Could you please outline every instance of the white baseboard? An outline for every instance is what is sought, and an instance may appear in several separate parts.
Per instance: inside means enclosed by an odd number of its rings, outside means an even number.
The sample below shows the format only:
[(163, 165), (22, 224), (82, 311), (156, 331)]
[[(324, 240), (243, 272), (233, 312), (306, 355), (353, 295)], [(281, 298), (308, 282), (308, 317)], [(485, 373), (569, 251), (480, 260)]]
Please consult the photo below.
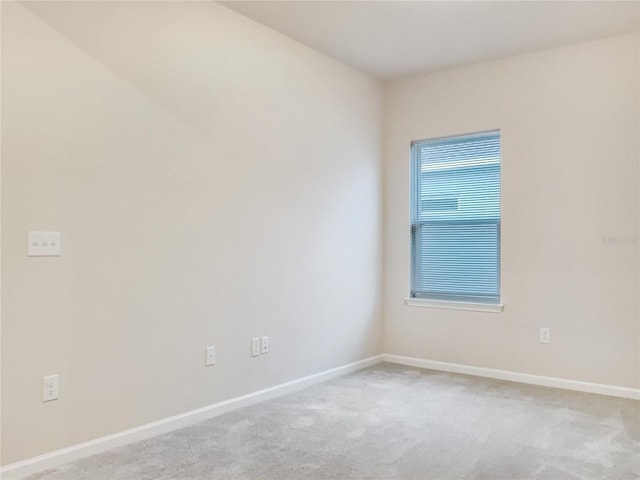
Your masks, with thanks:
[(0, 468), (0, 477), (4, 480), (17, 479), (87, 457), (102, 452), (146, 439), (200, 422), (233, 410), (287, 394), (382, 362), (383, 356), (379, 355), (346, 365), (287, 382), (242, 396), (223, 401), (198, 409), (163, 419), (124, 431), (85, 442), (4, 466)]
[(382, 354), (385, 362), (447, 372), (457, 373), (535, 385), (618, 397), (640, 400), (640, 389), (623, 387), (550, 377), (527, 374), (510, 371), (472, 366), (389, 354)]
[(194, 424), (230, 411), (284, 395), (382, 362), (386, 362), (434, 370), (478, 376), (515, 382), (612, 396), (640, 400), (640, 389), (622, 387), (520, 373), (510, 371), (494, 369), (387, 354), (383, 354), (288, 382), (181, 414), (166, 418), (121, 432), (85, 442), (4, 466), (0, 468), (0, 478), (7, 480), (17, 479), (115, 448), (136, 442)]

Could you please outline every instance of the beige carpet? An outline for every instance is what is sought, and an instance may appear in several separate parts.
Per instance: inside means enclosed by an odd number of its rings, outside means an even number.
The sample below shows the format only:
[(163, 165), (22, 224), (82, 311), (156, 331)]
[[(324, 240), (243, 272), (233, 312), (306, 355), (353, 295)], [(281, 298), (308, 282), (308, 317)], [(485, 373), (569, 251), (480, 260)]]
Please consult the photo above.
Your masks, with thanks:
[(601, 479), (623, 480), (640, 478), (640, 402), (383, 364), (290, 395), (220, 416), (197, 425), (89, 458), (30, 478), (44, 480), (60, 480), (299, 479)]

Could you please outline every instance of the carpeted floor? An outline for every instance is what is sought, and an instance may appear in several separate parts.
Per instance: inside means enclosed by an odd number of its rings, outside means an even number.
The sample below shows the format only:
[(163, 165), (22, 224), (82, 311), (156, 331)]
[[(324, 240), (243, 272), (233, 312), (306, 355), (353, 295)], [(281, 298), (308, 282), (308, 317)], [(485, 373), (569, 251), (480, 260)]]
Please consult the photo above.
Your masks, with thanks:
[(391, 365), (382, 364), (290, 395), (232, 412), (190, 427), (89, 458), (29, 478), (36, 480), (80, 480), (293, 479), (492, 479), (608, 479), (623, 480), (640, 478), (640, 402)]

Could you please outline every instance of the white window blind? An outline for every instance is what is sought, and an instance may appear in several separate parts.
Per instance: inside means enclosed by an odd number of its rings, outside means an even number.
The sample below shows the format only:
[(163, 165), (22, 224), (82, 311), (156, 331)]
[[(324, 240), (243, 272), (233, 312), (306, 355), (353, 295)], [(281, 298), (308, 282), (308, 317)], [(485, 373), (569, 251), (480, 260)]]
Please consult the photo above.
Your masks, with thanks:
[(486, 133), (412, 142), (412, 178), (411, 227), (412, 254), (411, 297), (427, 299), (495, 303), (500, 302), (500, 202), (501, 160), (500, 133), (496, 131)]

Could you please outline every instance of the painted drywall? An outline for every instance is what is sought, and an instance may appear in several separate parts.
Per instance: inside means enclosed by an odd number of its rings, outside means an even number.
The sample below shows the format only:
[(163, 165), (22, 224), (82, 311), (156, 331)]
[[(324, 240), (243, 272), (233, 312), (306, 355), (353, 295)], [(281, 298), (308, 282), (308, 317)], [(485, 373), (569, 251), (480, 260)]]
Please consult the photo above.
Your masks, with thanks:
[[(384, 240), (384, 343), (385, 353), (634, 388), (640, 386), (639, 235), (640, 83), (639, 72), (640, 40), (636, 33), (599, 41), (392, 81), (385, 86)], [(409, 292), (410, 251), (409, 216), (409, 151), (410, 141), (495, 129), (502, 130), (502, 218), (501, 269), (503, 310), (502, 314), (410, 307), (402, 304)], [(551, 343), (545, 346), (538, 341), (539, 327), (551, 328)]]
[[(2, 464), (7, 464), (381, 353), (381, 85), (375, 80), (211, 2), (2, 2)], [(62, 231), (62, 257), (27, 258), (26, 233), (29, 229)], [(41, 403), (43, 375), (60, 375), (60, 400)], [(269, 334), (271, 353), (251, 359), (250, 338)], [(205, 346), (217, 346), (217, 365), (205, 368)]]

